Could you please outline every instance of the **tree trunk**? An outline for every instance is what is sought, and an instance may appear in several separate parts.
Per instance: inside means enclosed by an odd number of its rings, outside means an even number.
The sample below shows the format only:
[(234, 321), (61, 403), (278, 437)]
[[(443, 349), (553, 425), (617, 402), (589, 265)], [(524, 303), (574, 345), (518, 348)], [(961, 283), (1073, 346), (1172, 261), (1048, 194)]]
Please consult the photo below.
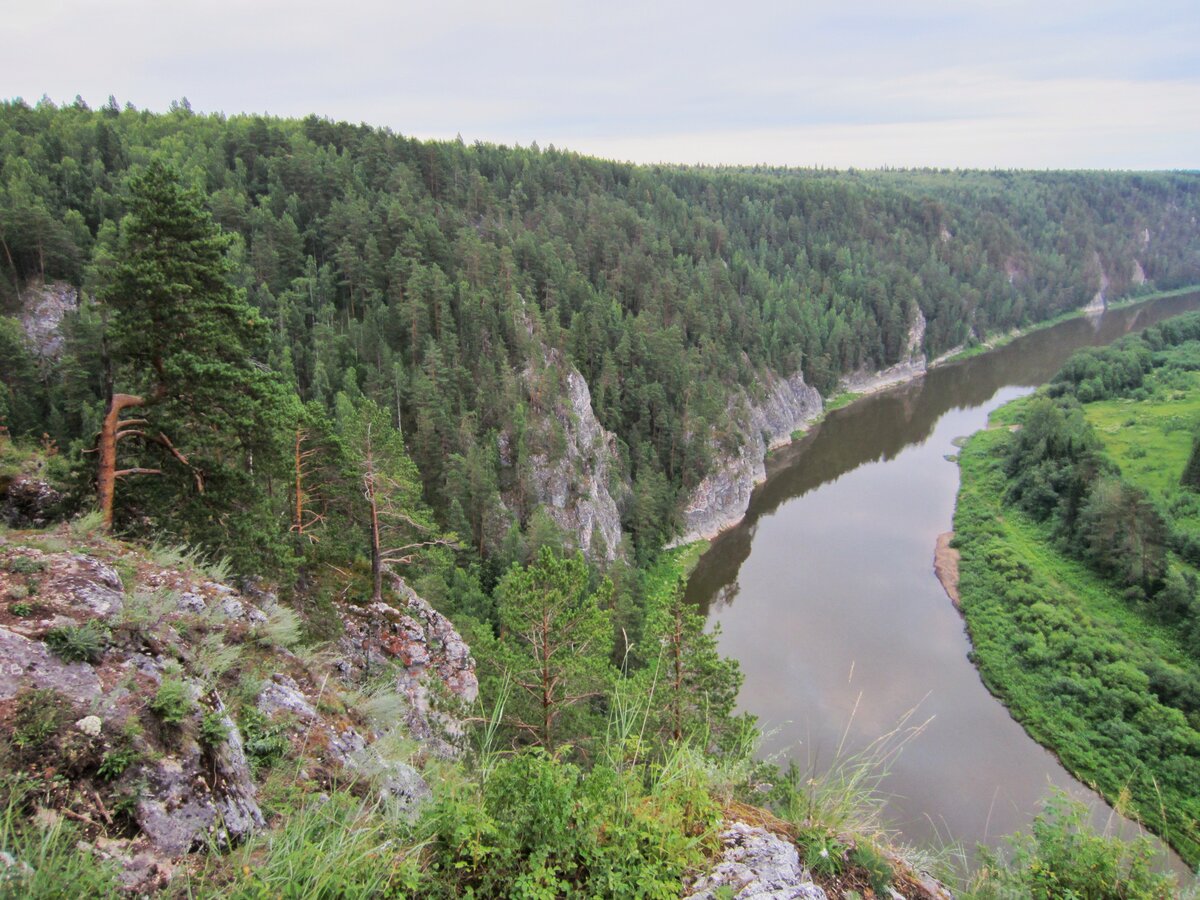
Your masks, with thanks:
[(139, 396), (118, 393), (112, 395), (101, 429), (98, 448), (99, 454), (99, 465), (97, 479), (97, 490), (102, 518), (102, 527), (105, 532), (111, 531), (116, 478), (117, 438), (121, 423), (119, 417), (123, 410), (144, 405), (145, 400)]
[(382, 601), (382, 561), (379, 518), (371, 437), (371, 430), (368, 424), (366, 435), (366, 450), (365, 455), (366, 471), (364, 479), (364, 492), (370, 508), (371, 530), (371, 557), (373, 592), (372, 601), (377, 603)]

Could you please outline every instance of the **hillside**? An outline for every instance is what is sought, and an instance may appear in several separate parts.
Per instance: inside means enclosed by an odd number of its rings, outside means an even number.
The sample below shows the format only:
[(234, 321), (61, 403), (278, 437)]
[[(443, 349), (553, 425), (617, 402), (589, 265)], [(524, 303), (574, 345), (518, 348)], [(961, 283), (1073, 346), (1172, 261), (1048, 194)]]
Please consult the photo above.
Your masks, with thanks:
[[(593, 558), (612, 558), (617, 527), (641, 560), (679, 531), (705, 532), (736, 516), (754, 472), (738, 453), (759, 440), (761, 409), (780, 383), (830, 394), (841, 379), (920, 359), (1090, 303), (1200, 281), (1200, 182), (1191, 174), (963, 172), (838, 172), (641, 167), (582, 157), (562, 150), (415, 141), (384, 130), (318, 119), (198, 116), (182, 105), (163, 115), (110, 105), (103, 108), (0, 105), (1, 312), (27, 317), (39, 283), (58, 281), (84, 290), (64, 358), (40, 361), (37, 373), (10, 366), (3, 379), (18, 397), (5, 414), (14, 434), (48, 434), (63, 448), (89, 435), (107, 397), (97, 306), (128, 203), (124, 180), (154, 156), (173, 162), (218, 224), (236, 236), (230, 275), (268, 324), (259, 353), (301, 399), (332, 415), (338, 394), (368, 398), (394, 414), (436, 517), (484, 559), (504, 555), (514, 526), (524, 535), (560, 530)], [(563, 493), (541, 476), (564, 458), (584, 481), (604, 482), (618, 507), (559, 510)], [(546, 400), (569, 382), (584, 384), (605, 448), (579, 451), (572, 421)], [(776, 431), (785, 438), (812, 410), (787, 404)]]

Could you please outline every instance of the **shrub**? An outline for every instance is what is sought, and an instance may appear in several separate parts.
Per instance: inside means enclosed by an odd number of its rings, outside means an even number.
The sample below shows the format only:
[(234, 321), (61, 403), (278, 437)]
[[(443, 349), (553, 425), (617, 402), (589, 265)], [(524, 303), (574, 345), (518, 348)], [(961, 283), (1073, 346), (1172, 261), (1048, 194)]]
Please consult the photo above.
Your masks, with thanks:
[(65, 660), (73, 662), (96, 662), (104, 653), (107, 648), (110, 637), (110, 633), (107, 627), (97, 620), (90, 620), (79, 626), (66, 626), (53, 629), (46, 634), (45, 642), (53, 651)]
[(1166, 900), (1175, 894), (1174, 876), (1154, 872), (1151, 867), (1154, 854), (1152, 845), (1145, 837), (1129, 842), (1097, 834), (1088, 827), (1086, 806), (1057, 791), (1045, 804), (1043, 811), (1034, 820), (1031, 835), (1018, 834), (1009, 839), (1011, 857), (1006, 862), (987, 850), (981, 850), (983, 864), (973, 886), (972, 896), (985, 900), (1019, 896), (1039, 900), (1056, 900), (1067, 897), (1122, 898), (1129, 900)]
[(193, 702), (190, 691), (186, 683), (177, 677), (165, 676), (162, 681), (155, 696), (148, 704), (151, 710), (156, 713), (165, 725), (179, 725), (186, 719), (193, 709)]
[(69, 721), (71, 712), (57, 692), (51, 689), (28, 689), (17, 695), (11, 742), (19, 751), (38, 751), (48, 746), (53, 738), (59, 734)]
[(6, 567), (9, 572), (19, 575), (29, 575), (43, 571), (46, 568), (43, 562), (22, 556), (16, 556), (9, 560)]

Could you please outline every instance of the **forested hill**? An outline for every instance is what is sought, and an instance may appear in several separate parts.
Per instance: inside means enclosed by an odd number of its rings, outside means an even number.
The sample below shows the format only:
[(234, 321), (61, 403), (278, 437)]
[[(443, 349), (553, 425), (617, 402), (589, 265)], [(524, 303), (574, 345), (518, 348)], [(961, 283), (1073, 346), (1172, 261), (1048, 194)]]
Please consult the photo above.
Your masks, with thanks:
[[(795, 374), (828, 394), (846, 372), (884, 368), (900, 359), (919, 309), (927, 323), (923, 349), (930, 358), (958, 345), (1083, 306), (1100, 290), (1109, 298), (1200, 281), (1200, 178), (1193, 173), (827, 172), (633, 166), (547, 149), (412, 140), (382, 129), (328, 121), (196, 115), (182, 102), (169, 113), (17, 102), (0, 103), (0, 314), (18, 316), (30, 284), (61, 279), (99, 296), (120, 249), (118, 224), (128, 210), (127, 178), (158, 156), (198, 189), (215, 222), (234, 235), (232, 278), (270, 325), (263, 356), (315, 415), (330, 417), (345, 438), (347, 409), (367, 397), (390, 414), (416, 464), (432, 518), (482, 559), (511, 553), (518, 533), (549, 526), (538, 518), (537, 471), (522, 461), (560, 457), (579, 411), (554, 406), (577, 369), (601, 426), (616, 435), (610, 481), (624, 528), (644, 555), (674, 532), (680, 503), (711, 468), (714, 454), (741, 441), (727, 411), (738, 386), (753, 396), (766, 373)], [(90, 443), (111, 388), (101, 309), (84, 302), (58, 363), (20, 362), (12, 342), (1, 374), (8, 427), (16, 435), (47, 432), (62, 448)], [(269, 455), (261, 447), (252, 477), (262, 480)], [(147, 513), (144, 508), (117, 510), (130, 522)], [(293, 514), (267, 484), (282, 517)]]

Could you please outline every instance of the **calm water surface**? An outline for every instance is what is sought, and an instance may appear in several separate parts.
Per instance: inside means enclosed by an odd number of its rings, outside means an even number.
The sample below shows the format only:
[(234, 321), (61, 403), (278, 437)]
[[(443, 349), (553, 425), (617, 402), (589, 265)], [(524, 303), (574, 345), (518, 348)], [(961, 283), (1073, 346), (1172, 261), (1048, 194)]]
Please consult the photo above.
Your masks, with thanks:
[(1096, 823), (1104, 827), (1112, 812), (1099, 798), (1076, 782), (1049, 752), (1032, 740), (985, 688), (967, 655), (970, 648), (962, 621), (931, 571), (936, 536), (951, 528), (959, 472), (944, 456), (956, 452), (952, 440), (984, 427), (989, 411), (1047, 381), (1075, 349), (1104, 343), (1200, 305), (1199, 293), (1067, 322), (1026, 336), (991, 353), (930, 371), (924, 379), (861, 400), (831, 414), (820, 426), (770, 460), (768, 480), (756, 491), (744, 522), (717, 538), (689, 580), (689, 594), (721, 628), (720, 651), (739, 660), (745, 677), (740, 706), (756, 715), (767, 734), (763, 752), (822, 770), (833, 760), (845, 735), (845, 753), (856, 753), (893, 729), (905, 711), (916, 708), (912, 723), (930, 721), (896, 756), (883, 783), (889, 822), (909, 844), (997, 844), (1002, 836), (1026, 827), (1053, 784), (1093, 803)]

